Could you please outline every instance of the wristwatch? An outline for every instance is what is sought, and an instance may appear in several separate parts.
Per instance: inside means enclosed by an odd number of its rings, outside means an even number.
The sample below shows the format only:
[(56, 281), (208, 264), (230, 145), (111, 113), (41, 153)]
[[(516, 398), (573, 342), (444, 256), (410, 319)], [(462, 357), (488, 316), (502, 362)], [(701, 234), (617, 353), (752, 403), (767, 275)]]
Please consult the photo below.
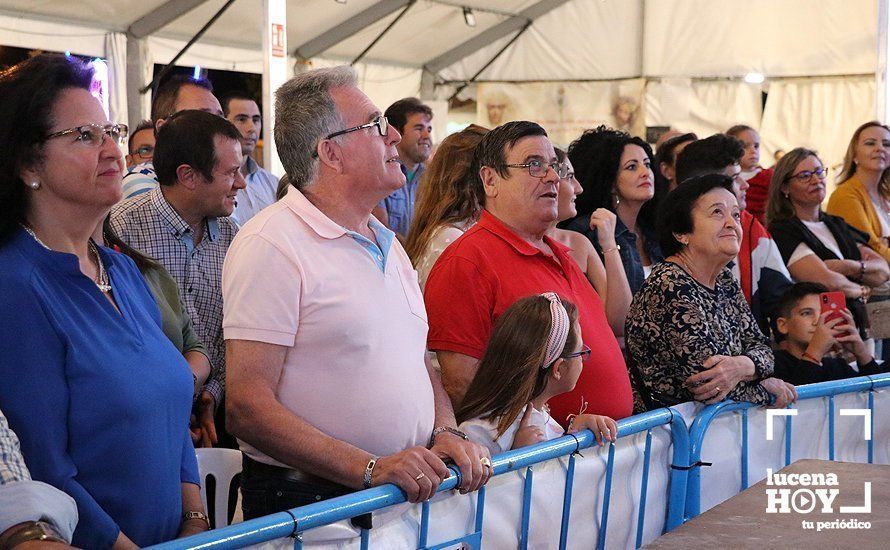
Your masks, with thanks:
[(18, 529), (10, 536), (0, 544), (0, 550), (10, 550), (23, 543), (30, 541), (49, 541), (67, 544), (67, 542), (52, 524), (42, 521), (35, 521), (27, 523), (24, 527)]
[(450, 433), (459, 437), (465, 440), (465, 441), (469, 440), (468, 436), (463, 432), (449, 426), (441, 426), (435, 428), (432, 433), (429, 444), (430, 449), (434, 445), (436, 437), (441, 433), (446, 432)]
[(189, 520), (196, 519), (203, 521), (207, 526), (209, 530), (211, 527), (208, 517), (203, 512), (191, 510), (183, 513), (182, 520), (184, 522)]
[(368, 463), (365, 470), (363, 478), (363, 485), (366, 489), (372, 487), (372, 479), (373, 471), (379, 458), (378, 456), (373, 456), (371, 460)]

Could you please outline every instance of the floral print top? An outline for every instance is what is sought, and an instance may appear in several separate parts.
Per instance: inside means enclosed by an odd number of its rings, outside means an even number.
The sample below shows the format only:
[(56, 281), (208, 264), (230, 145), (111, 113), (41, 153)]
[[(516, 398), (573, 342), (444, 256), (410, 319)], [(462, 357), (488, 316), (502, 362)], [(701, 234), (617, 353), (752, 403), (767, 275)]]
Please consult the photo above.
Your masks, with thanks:
[(713, 291), (696, 281), (681, 267), (668, 260), (654, 266), (652, 273), (634, 297), (626, 321), (625, 335), (627, 350), (642, 375), (644, 385), (656, 406), (668, 406), (693, 400), (693, 394), (683, 385), (687, 378), (703, 370), (703, 362), (712, 355), (748, 356), (755, 365), (757, 381), (741, 381), (728, 395), (727, 399), (767, 405), (773, 399), (758, 381), (773, 375), (774, 357), (767, 340), (760, 330), (737, 282), (728, 267), (720, 271)]

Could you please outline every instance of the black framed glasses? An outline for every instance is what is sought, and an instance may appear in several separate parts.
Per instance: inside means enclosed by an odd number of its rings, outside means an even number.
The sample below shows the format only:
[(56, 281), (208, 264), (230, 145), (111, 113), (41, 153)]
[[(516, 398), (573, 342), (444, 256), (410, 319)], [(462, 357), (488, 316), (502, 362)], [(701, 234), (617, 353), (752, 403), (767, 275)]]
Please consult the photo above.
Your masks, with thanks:
[(801, 183), (804, 183), (811, 180), (814, 176), (820, 180), (825, 180), (828, 174), (827, 170), (823, 168), (820, 168), (814, 171), (803, 171), (796, 174), (791, 175), (786, 178), (786, 181), (794, 179)]
[(576, 357), (581, 357), (582, 361), (588, 359), (592, 351), (590, 347), (584, 344), (580, 351), (567, 354), (561, 357), (565, 359), (570, 359)]
[(380, 136), (386, 136), (388, 129), (388, 121), (386, 117), (382, 115), (380, 115), (370, 122), (365, 124), (338, 131), (330, 134), (324, 138), (325, 140), (349, 133), (376, 126)]
[(44, 140), (71, 135), (76, 135), (75, 141), (79, 141), (92, 146), (98, 147), (104, 144), (106, 138), (109, 137), (119, 146), (128, 134), (128, 126), (124, 124), (117, 124), (101, 126), (94, 124), (89, 124), (55, 132), (45, 136)]
[[(331, 139), (338, 136), (376, 126), (380, 136), (386, 136), (388, 131), (389, 124), (387, 119), (384, 115), (380, 115), (370, 122), (357, 126), (334, 132), (324, 137), (322, 141)], [(318, 156), (317, 149), (312, 156), (316, 157)]]
[(514, 168), (526, 168), (528, 171), (530, 176), (538, 178), (542, 178), (546, 176), (548, 169), (552, 169), (560, 179), (565, 178), (568, 173), (568, 167), (566, 164), (555, 162), (549, 163), (549, 164), (537, 159), (533, 159), (526, 163), (510, 164), (506, 164), (507, 167)]

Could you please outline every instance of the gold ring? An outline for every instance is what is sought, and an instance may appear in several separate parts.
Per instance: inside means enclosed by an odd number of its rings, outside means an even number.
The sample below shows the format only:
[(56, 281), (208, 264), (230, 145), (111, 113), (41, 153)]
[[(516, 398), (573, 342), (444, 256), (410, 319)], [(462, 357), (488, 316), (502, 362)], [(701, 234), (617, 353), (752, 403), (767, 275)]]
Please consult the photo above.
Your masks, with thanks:
[(487, 457), (481, 457), (480, 460), (481, 463), (484, 467), (491, 468), (492, 466), (490, 459)]
[(423, 478), (426, 477), (425, 473), (421, 472), (416, 476), (414, 477), (415, 481), (418, 481)]

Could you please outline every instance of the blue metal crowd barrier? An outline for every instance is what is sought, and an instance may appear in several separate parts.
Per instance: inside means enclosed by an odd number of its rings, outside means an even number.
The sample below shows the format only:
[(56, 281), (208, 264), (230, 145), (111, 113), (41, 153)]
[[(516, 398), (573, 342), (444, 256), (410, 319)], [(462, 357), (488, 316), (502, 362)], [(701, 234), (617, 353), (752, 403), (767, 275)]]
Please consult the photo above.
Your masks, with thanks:
[[(742, 491), (748, 486), (748, 410), (756, 405), (748, 403), (724, 402), (704, 407), (696, 416), (688, 430), (682, 415), (669, 407), (618, 421), (618, 438), (646, 432), (635, 546), (641, 546), (645, 516), (653, 428), (669, 425), (673, 446), (668, 507), (663, 532), (669, 531), (700, 513), (702, 448), (709, 428), (714, 418), (738, 410), (742, 416), (741, 467)], [(405, 495), (393, 485), (387, 485), (271, 515), (155, 546), (159, 549), (221, 549), (238, 548), (293, 536), (295, 549), (302, 549), (302, 534), (312, 529), (405, 502)], [(564, 549), (567, 544), (575, 465), (575, 453), (597, 444), (591, 432), (586, 431), (501, 454), (492, 459), (494, 476), (526, 469), (521, 516), (520, 548), (525, 548), (528, 542), (534, 465), (553, 459), (568, 456), (559, 548)], [(890, 373), (803, 386), (798, 389), (799, 400), (829, 397), (829, 459), (835, 459), (834, 395), (869, 391), (868, 407), (872, 415), (872, 436), (874, 432), (874, 389), (890, 386)], [(421, 519), (417, 548), (433, 550), (464, 543), (477, 548), (481, 546), (486, 488), (482, 487), (476, 495), (474, 532), (433, 546), (427, 545), (430, 520), (430, 502), (421, 504)], [(609, 448), (604, 480), (604, 493), (597, 549), (604, 549), (607, 535), (615, 450), (614, 442)], [(794, 416), (785, 416), (785, 466), (791, 462), (791, 430)], [(452, 466), (451, 475), (439, 486), (439, 491), (453, 490), (460, 484), (460, 471)], [(370, 533), (363, 529), (360, 540), (361, 549), (369, 548)], [(868, 443), (868, 463), (874, 459), (873, 437)]]
[[(184, 539), (175, 540), (153, 547), (159, 549), (185, 549), (189, 548), (218, 549), (238, 548), (286, 537), (294, 537), (296, 550), (302, 548), (302, 532), (406, 501), (404, 493), (393, 485), (386, 485), (210, 531)], [(636, 539), (637, 548), (642, 544), (653, 427), (670, 426), (673, 446), (673, 466), (670, 476), (670, 493), (666, 520), (663, 531), (669, 531), (682, 523), (688, 470), (689, 446), (688, 431), (683, 417), (673, 409), (664, 408), (618, 421), (618, 437), (622, 438), (646, 431), (646, 436)], [(527, 544), (534, 465), (556, 458), (568, 456), (559, 548), (565, 549), (568, 536), (576, 453), (597, 444), (590, 430), (577, 433), (492, 457), (493, 476), (522, 469), (526, 470), (521, 521), (520, 547), (525, 548)], [(433, 546), (428, 545), (427, 537), (430, 521), (429, 502), (422, 503), (418, 549), (432, 550), (467, 543), (478, 549), (482, 539), (482, 526), (486, 490), (483, 486), (477, 493), (476, 514), (473, 533)], [(604, 496), (597, 549), (605, 548), (615, 449), (613, 442), (609, 448), (604, 483)], [(460, 471), (452, 466), (451, 474), (439, 487), (439, 491), (452, 490), (460, 484)], [(362, 530), (360, 543), (362, 549), (368, 548), (370, 538), (367, 530)]]
[[(742, 484), (739, 491), (748, 487), (748, 409), (755, 407), (754, 404), (725, 401), (706, 407), (698, 412), (690, 428), (690, 455), (689, 462), (691, 466), (688, 479), (684, 522), (700, 514), (701, 498), (701, 455), (705, 437), (713, 420), (719, 416), (734, 411), (741, 411), (742, 418), (741, 465), (741, 474)], [(868, 391), (868, 407), (874, 420), (874, 389), (890, 386), (890, 373), (875, 375), (806, 385), (798, 387), (798, 401), (826, 397), (829, 401), (828, 406), (829, 460), (834, 460), (835, 452), (835, 430), (834, 395)], [(794, 416), (785, 416), (784, 461), (785, 467), (791, 463), (792, 424)], [(872, 463), (874, 458), (874, 442), (873, 437), (867, 441), (868, 453), (868, 463)], [(870, 428), (872, 435), (874, 431), (873, 419)]]

